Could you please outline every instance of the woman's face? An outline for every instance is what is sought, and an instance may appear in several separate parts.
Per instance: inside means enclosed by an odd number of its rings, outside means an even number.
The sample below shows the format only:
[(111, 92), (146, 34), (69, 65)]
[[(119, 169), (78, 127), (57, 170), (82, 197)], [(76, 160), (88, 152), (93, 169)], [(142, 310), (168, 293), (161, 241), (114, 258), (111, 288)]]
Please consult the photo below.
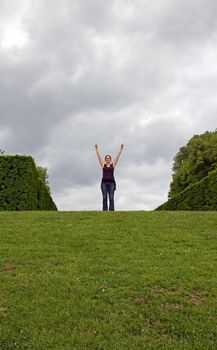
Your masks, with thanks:
[(107, 156), (106, 156), (105, 160), (106, 164), (110, 164), (111, 161), (111, 157)]

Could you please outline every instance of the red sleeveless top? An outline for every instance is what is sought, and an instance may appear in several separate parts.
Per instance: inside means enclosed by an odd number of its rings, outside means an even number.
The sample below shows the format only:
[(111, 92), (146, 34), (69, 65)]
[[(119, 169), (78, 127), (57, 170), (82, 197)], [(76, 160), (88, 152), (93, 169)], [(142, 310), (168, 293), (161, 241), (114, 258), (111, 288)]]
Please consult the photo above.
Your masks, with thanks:
[(114, 170), (113, 163), (111, 163), (109, 168), (105, 163), (103, 169), (103, 173), (102, 182), (107, 182), (105, 181), (111, 182), (115, 182), (114, 174)]

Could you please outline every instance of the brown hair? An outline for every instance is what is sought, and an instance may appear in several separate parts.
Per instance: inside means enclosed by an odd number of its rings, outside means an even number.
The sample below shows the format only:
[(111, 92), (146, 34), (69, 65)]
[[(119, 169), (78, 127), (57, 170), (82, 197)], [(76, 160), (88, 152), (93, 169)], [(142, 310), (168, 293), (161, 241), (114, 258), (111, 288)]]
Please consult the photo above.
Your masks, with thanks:
[(112, 159), (111, 155), (107, 154), (105, 157), (105, 161), (106, 159), (106, 157), (110, 157), (110, 161)]

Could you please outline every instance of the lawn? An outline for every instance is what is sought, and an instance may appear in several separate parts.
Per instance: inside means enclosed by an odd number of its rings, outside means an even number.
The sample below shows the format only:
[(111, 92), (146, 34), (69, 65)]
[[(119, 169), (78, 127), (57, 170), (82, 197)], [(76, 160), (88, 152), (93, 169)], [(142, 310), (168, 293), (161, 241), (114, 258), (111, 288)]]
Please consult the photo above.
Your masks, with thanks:
[(147, 212), (141, 211), (127, 212), (49, 212), (0, 212), (0, 350), (7, 350), (58, 350), (112, 350), (167, 349), (217, 349), (217, 212)]

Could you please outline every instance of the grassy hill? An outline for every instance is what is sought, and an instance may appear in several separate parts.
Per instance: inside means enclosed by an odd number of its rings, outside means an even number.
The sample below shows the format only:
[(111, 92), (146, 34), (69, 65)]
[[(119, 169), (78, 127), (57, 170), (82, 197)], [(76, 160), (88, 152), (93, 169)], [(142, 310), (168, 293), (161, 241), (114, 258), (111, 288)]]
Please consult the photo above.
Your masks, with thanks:
[(0, 349), (5, 350), (29, 349), (34, 350), (58, 349), (71, 350), (89, 349), (93, 350), (176, 349), (216, 349), (217, 293), (217, 212), (144, 212), (0, 212)]

